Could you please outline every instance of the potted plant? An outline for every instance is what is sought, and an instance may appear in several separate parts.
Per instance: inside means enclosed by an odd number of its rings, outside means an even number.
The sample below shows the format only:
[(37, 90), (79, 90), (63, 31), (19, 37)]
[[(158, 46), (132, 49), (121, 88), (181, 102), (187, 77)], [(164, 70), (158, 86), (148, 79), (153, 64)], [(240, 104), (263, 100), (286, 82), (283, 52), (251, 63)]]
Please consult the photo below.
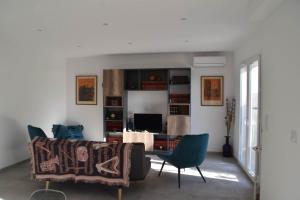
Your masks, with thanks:
[(235, 116), (235, 106), (236, 102), (234, 98), (230, 101), (227, 97), (226, 99), (226, 108), (225, 125), (226, 125), (227, 133), (225, 137), (226, 141), (224, 145), (223, 146), (223, 156), (226, 157), (231, 157), (232, 155), (232, 147), (229, 142), (230, 136), (231, 124), (232, 126)]

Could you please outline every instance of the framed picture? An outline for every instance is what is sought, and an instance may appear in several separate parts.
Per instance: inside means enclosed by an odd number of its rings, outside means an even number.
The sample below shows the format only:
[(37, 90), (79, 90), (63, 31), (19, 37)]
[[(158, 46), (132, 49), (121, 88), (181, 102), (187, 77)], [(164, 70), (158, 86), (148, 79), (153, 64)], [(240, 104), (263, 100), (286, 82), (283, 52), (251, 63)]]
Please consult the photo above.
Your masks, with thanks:
[(97, 105), (97, 76), (76, 76), (76, 104), (79, 105)]
[(201, 76), (201, 105), (204, 106), (223, 106), (224, 102), (224, 99), (223, 78), (224, 80), (223, 76)]

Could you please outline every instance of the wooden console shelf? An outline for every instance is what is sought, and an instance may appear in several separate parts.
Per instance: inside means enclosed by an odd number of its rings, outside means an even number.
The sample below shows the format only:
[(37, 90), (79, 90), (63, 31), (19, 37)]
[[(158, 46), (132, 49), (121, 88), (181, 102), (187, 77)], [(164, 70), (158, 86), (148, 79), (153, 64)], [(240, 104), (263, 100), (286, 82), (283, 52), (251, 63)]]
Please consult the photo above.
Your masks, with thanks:
[[(163, 150), (167, 151), (170, 150), (174, 150), (179, 142), (180, 142), (181, 138), (181, 136), (178, 136), (178, 137), (171, 139), (167, 140), (166, 138), (162, 139), (158, 139), (154, 138), (154, 144), (153, 149), (156, 150)], [(123, 136), (121, 135), (109, 135), (108, 137), (107, 135), (106, 141), (109, 143), (122, 143), (123, 141)]]

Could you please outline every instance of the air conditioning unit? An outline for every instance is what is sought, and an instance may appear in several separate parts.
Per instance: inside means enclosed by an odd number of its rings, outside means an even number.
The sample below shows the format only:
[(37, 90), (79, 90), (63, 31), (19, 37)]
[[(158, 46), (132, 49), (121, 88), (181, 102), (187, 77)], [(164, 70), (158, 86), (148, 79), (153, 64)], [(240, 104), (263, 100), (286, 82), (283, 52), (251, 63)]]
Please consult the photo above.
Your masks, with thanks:
[(224, 67), (226, 63), (226, 57), (224, 56), (199, 56), (197, 57), (193, 57), (193, 67), (198, 68), (216, 67)]

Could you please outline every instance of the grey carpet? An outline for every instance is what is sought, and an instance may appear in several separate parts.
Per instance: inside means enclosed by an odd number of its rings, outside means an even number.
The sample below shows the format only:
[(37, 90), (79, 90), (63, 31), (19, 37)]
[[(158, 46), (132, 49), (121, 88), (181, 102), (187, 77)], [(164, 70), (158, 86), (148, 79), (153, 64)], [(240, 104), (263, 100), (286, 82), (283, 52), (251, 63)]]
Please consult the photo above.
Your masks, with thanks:
[[(182, 200), (180, 199), (190, 200), (194, 199), (201, 200), (250, 200), (252, 196), (252, 184), (247, 177), (238, 166), (234, 159), (230, 158), (224, 158), (217, 154), (208, 154), (207, 158), (201, 167), (202, 172), (208, 182), (205, 184), (198, 173), (197, 169), (188, 169), (182, 170), (181, 185), (181, 190), (177, 186), (177, 169), (171, 166), (166, 164), (162, 175), (158, 177), (158, 171), (161, 165), (161, 160), (154, 156), (152, 158), (152, 168), (144, 181), (132, 182), (129, 188), (126, 188), (123, 193), (123, 200), (150, 200), (159, 199)], [(36, 190), (44, 187), (44, 183), (33, 181), (30, 177), (30, 166), (29, 162), (25, 162), (1, 171), (0, 174), (0, 200), (15, 200), (28, 199), (31, 193)], [(111, 200), (116, 199), (116, 188), (95, 184), (73, 183), (51, 183), (50, 188), (63, 191), (67, 196), (69, 200), (80, 200), (84, 199), (89, 200)]]

